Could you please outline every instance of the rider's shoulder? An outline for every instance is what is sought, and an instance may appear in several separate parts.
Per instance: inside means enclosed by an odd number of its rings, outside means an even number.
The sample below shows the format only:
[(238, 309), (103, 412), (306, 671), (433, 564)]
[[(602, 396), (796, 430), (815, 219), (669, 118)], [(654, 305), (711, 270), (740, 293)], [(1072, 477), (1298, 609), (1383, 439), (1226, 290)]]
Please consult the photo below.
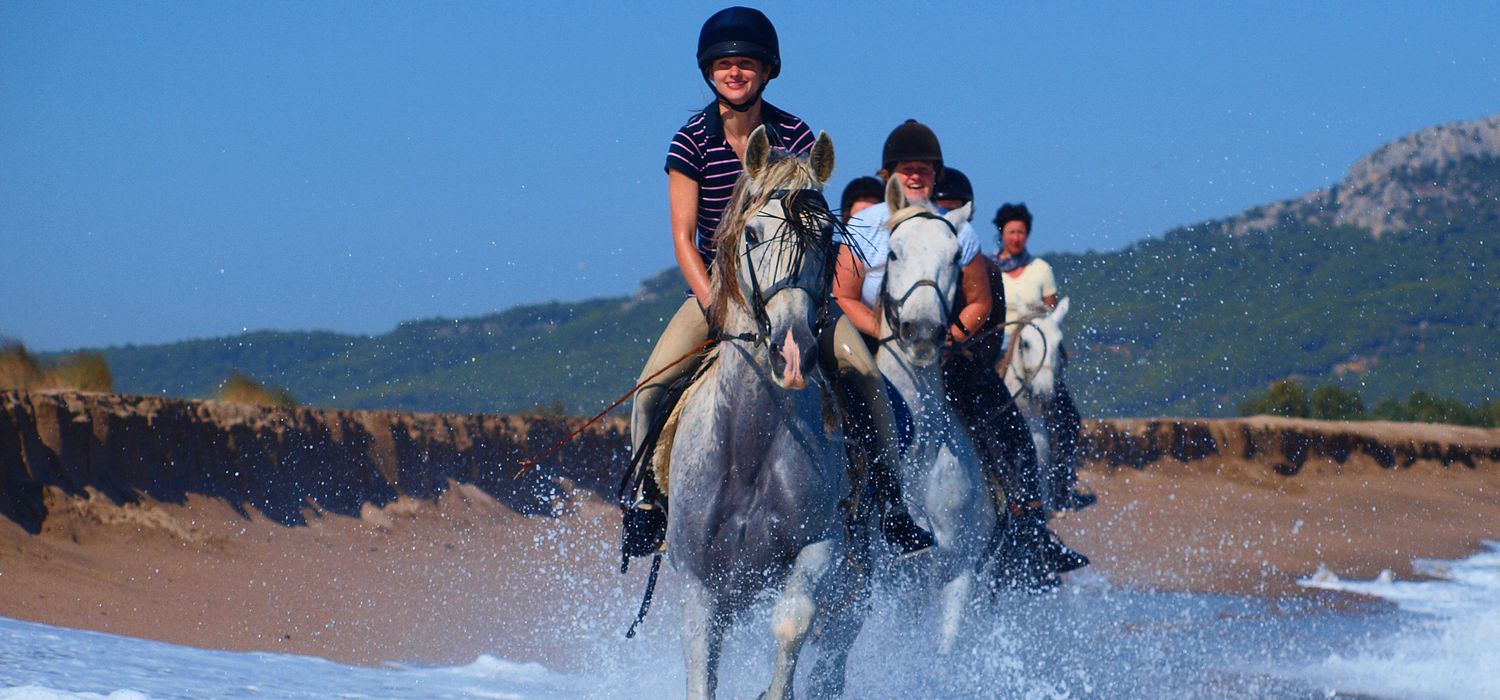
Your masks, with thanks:
[(850, 230), (868, 237), (873, 238), (883, 232), (887, 234), (890, 232), (885, 230), (891, 217), (889, 207), (884, 204), (878, 204), (865, 208), (853, 216), (848, 223)]

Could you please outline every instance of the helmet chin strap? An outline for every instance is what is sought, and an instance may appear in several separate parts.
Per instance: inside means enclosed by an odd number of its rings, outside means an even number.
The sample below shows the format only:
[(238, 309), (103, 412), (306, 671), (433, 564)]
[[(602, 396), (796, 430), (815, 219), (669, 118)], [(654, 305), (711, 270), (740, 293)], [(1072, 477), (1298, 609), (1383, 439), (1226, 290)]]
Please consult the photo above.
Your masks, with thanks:
[(715, 83), (710, 78), (709, 83), (719, 103), (727, 106), (734, 111), (742, 113), (747, 112), (759, 102), (761, 101), (762, 95), (767, 86), (770, 81), (764, 81), (754, 95), (741, 104), (737, 104), (732, 102), (726, 98), (719, 92)]

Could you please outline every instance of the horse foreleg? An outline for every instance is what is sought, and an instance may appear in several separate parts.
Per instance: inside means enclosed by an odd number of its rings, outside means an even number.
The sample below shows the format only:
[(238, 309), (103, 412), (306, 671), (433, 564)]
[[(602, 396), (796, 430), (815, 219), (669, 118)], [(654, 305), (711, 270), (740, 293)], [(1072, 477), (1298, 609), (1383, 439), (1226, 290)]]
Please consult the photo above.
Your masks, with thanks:
[(945, 655), (951, 652), (956, 642), (962, 620), (971, 600), (975, 576), (972, 570), (966, 567), (958, 575), (943, 586), (940, 595), (940, 636), (939, 653)]
[(770, 686), (762, 697), (774, 700), (793, 697), (793, 683), (798, 655), (808, 635), (817, 612), (816, 596), (818, 587), (834, 562), (834, 540), (824, 540), (806, 546), (799, 552), (782, 593), (776, 603), (772, 618), (772, 631), (778, 645), (777, 657)]
[(834, 570), (831, 589), (823, 599), (819, 632), (817, 636), (818, 655), (808, 679), (810, 694), (812, 698), (836, 698), (843, 695), (846, 678), (846, 668), (849, 652), (863, 625), (871, 595), (871, 583), (864, 574), (851, 565), (843, 565)]
[(690, 574), (684, 580), (684, 612), (683, 645), (687, 676), (687, 697), (694, 700), (710, 700), (715, 696), (717, 681), (717, 667), (724, 625), (718, 607), (716, 597), (703, 582)]

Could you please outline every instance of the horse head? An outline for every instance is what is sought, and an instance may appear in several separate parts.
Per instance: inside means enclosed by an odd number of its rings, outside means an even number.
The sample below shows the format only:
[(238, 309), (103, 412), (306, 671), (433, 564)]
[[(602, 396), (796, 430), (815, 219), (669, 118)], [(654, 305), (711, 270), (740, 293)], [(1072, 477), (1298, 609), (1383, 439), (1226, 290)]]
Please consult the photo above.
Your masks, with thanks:
[(1042, 402), (1050, 402), (1056, 390), (1056, 385), (1065, 361), (1060, 351), (1062, 337), (1061, 322), (1068, 312), (1069, 300), (1065, 296), (1050, 313), (1043, 307), (1034, 307), (1020, 322), (1010, 368), (1021, 385), (1021, 390), (1032, 395)]
[(936, 360), (956, 313), (954, 306), (960, 274), (960, 247), (956, 232), (969, 219), (971, 204), (939, 216), (929, 202), (907, 202), (896, 178), (891, 178), (887, 188), (887, 204), (894, 212), (889, 223), (891, 235), (881, 296), (883, 342), (894, 340), (903, 355), (915, 366), (927, 367)]
[(752, 132), (745, 150), (744, 166), (716, 235), (717, 249), (713, 273), (713, 323), (729, 338), (746, 341), (767, 351), (763, 357), (776, 384), (789, 390), (806, 387), (805, 371), (817, 365), (817, 335), (825, 321), (831, 285), (837, 223), (821, 193), (834, 168), (833, 144), (826, 134), (821, 134), (808, 156), (802, 157), (770, 146), (763, 126)]

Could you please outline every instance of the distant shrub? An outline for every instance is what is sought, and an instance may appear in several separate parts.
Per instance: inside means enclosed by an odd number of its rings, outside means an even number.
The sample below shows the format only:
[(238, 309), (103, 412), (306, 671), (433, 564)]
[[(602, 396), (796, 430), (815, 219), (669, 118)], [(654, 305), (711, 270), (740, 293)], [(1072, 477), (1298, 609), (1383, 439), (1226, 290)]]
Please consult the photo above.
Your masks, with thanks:
[(290, 393), (282, 389), (269, 389), (251, 378), (239, 372), (234, 372), (222, 382), (216, 394), (216, 398), (226, 401), (294, 409), (297, 405), (297, 401)]
[(52, 379), (51, 384), (56, 388), (76, 389), (80, 391), (109, 392), (113, 391), (113, 378), (108, 364), (103, 355), (97, 352), (80, 352), (61, 359), (48, 373)]
[(1305, 388), (1293, 378), (1274, 382), (1266, 393), (1249, 399), (1239, 405), (1240, 415), (1271, 415), (1298, 418), (1309, 417), (1309, 399)]
[(29, 389), (39, 386), (43, 377), (43, 371), (41, 365), (27, 350), (23, 345), (16, 343), (0, 347), (0, 389)]
[(1335, 385), (1330, 384), (1321, 386), (1312, 393), (1309, 405), (1309, 417), (1322, 420), (1360, 420), (1365, 418), (1366, 410), (1362, 399), (1357, 392), (1345, 390)]
[(0, 348), (0, 389), (64, 389), (82, 391), (105, 392), (113, 391), (113, 378), (107, 362), (101, 354), (96, 352), (81, 352), (64, 357), (54, 363), (41, 363), (22, 344), (13, 343)]
[(567, 412), (566, 407), (562, 400), (554, 398), (551, 402), (543, 404), (538, 404), (530, 410), (523, 413), (522, 415), (537, 417), (556, 418), (567, 417)]

